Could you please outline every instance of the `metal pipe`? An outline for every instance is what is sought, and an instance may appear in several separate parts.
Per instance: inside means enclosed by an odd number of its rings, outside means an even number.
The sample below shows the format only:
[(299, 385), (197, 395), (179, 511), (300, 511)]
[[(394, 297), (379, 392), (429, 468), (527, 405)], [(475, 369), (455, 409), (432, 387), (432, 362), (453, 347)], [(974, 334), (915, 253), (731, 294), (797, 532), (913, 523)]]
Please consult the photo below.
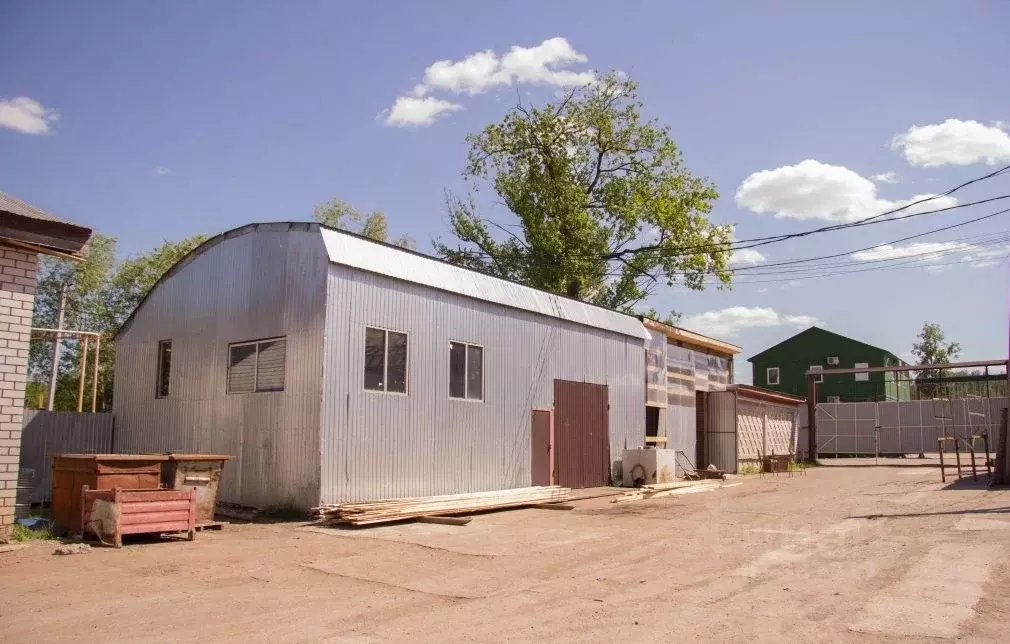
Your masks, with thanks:
[(87, 360), (87, 355), (89, 343), (89, 338), (84, 335), (82, 346), (80, 362), (80, 370), (77, 403), (77, 412), (82, 412), (83, 408), (83, 400), (86, 374)]
[[(50, 379), (50, 385), (48, 395), (47, 410), (53, 411), (57, 384), (62, 336), (59, 330), (57, 330), (53, 348), (52, 361), (52, 369)], [(64, 323), (67, 293), (67, 285), (61, 285), (58, 313), (57, 325), (58, 329), (62, 329)]]
[[(1007, 360), (992, 360), (988, 361), (981, 361), (923, 365), (906, 365), (887, 367), (850, 368), (826, 369), (812, 373), (828, 375), (839, 375), (859, 373), (877, 373), (907, 371), (940, 370), (975, 367), (996, 366), (1007, 366)], [(807, 376), (811, 373), (808, 369)]]
[(97, 397), (99, 374), (100, 342), (100, 335), (95, 337), (95, 348), (93, 374), (91, 409), (92, 413), (97, 412)]
[(807, 399), (808, 405), (808, 432), (809, 436), (808, 441), (808, 458), (811, 463), (816, 463), (818, 455), (817, 446), (816, 410), (817, 406), (816, 389), (815, 376), (807, 374), (808, 386), (808, 394)]

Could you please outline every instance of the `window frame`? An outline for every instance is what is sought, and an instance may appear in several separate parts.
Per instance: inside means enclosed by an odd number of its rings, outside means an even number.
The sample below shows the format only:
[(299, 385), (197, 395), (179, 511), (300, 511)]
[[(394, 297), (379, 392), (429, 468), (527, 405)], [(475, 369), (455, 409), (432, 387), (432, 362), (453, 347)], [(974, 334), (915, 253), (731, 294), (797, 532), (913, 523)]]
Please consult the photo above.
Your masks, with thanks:
[[(865, 372), (863, 373), (854, 373), (853, 376), (855, 382), (869, 382), (870, 378), (870, 373)], [(869, 362), (861, 362), (859, 363), (854, 363), (854, 368), (860, 369), (863, 368), (869, 368)]]
[[(228, 343), (226, 358), (226, 375), (225, 382), (227, 395), (261, 393), (276, 393), (285, 391), (287, 383), (287, 349), (286, 344), (287, 336), (274, 336), (253, 340)], [(260, 350), (258, 345), (282, 340), (285, 344), (283, 386), (279, 389), (259, 389), (259, 362)], [(233, 348), (256, 345), (255, 357), (253, 367), (253, 390), (234, 391), (230, 390), (230, 375), (232, 370), (231, 353)]]
[[(486, 386), (485, 364), (486, 346), (473, 342), (461, 340), (449, 340), (450, 352), (450, 361), (451, 359), (451, 348), (453, 344), (463, 345), (465, 347), (464, 354), (464, 374), (463, 378), (464, 392), (464, 397), (459, 397), (453, 396), (451, 392), (451, 381), (452, 377), (451, 368), (451, 361), (449, 367), (448, 398), (453, 401), (477, 403), (483, 403), (486, 399), (485, 384)], [(481, 398), (471, 398), (468, 396), (469, 354), (470, 347), (479, 348), (481, 351)]]
[(170, 354), (172, 347), (172, 339), (158, 340), (157, 347), (156, 374), (155, 399), (164, 399), (169, 397), (171, 392), (171, 357), (169, 360), (167, 391), (163, 394), (161, 389), (162, 381), (163, 356), (162, 347), (167, 344)]
[[(823, 365), (810, 365), (808, 371), (818, 371), (823, 372)], [(824, 376), (822, 372), (815, 378), (814, 382), (817, 384), (822, 384), (824, 381)]]
[[(365, 386), (365, 364), (362, 365), (362, 378), (361, 382), (363, 391), (376, 394), (384, 394), (402, 396), (408, 396), (410, 391), (410, 335), (407, 331), (388, 327), (365, 325), (362, 340), (362, 347), (367, 350), (367, 331), (370, 329), (384, 332), (383, 369), (383, 389), (373, 389)], [(389, 336), (390, 332), (401, 334), (406, 337), (406, 350), (404, 374), (404, 392), (388, 391), (389, 375)]]
[[(776, 386), (780, 385), (781, 381), (780, 374), (780, 367), (766, 367), (766, 384), (769, 386)], [(774, 370), (775, 374), (775, 381), (772, 383), (771, 374)]]

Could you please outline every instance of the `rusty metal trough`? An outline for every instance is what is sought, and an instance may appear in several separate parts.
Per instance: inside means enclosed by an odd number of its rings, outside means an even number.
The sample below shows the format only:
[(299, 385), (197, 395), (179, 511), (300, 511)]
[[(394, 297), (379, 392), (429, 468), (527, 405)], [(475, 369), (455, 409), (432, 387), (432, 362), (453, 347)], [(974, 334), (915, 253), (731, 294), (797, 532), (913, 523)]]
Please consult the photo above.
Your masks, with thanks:
[(83, 536), (93, 535), (104, 544), (121, 548), (123, 535), (142, 534), (185, 533), (190, 541), (195, 540), (197, 509), (197, 493), (194, 489), (178, 490), (152, 489), (126, 490), (121, 488), (92, 490), (86, 485), (82, 489), (80, 522)]

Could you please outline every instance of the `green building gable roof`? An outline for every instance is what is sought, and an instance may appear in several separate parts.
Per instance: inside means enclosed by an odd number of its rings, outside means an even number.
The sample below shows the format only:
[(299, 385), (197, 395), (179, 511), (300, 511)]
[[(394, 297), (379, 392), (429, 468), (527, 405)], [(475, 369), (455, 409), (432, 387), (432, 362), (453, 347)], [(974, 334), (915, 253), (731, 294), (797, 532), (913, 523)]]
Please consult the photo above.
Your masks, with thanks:
[(891, 352), (869, 344), (814, 326), (813, 326), (780, 342), (749, 358), (748, 362), (754, 362), (761, 359), (786, 347), (798, 339), (813, 336), (821, 336), (826, 343), (839, 339), (862, 346), (869, 351), (877, 352), (888, 355), (893, 358), (900, 364), (906, 363)]

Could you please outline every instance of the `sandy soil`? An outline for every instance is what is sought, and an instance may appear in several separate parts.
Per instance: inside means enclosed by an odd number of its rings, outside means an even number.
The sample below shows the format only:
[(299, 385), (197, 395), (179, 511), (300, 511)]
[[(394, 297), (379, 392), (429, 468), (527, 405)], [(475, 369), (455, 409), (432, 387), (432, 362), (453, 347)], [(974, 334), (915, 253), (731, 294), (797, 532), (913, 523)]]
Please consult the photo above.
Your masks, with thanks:
[(924, 467), (821, 467), (802, 476), (746, 477), (741, 485), (709, 492), (622, 504), (603, 498), (580, 501), (574, 511), (523, 510), (480, 515), (468, 527), (410, 524), (351, 531), (286, 524), (228, 526), (223, 532), (200, 532), (196, 542), (153, 542), (71, 556), (53, 556), (51, 542), (0, 555), (0, 642), (28, 642), (69, 640), (347, 642), (414, 641), (687, 641), (918, 642), (953, 638), (983, 642), (1007, 642), (1010, 619), (1010, 492), (970, 484), (940, 485), (937, 469)]

